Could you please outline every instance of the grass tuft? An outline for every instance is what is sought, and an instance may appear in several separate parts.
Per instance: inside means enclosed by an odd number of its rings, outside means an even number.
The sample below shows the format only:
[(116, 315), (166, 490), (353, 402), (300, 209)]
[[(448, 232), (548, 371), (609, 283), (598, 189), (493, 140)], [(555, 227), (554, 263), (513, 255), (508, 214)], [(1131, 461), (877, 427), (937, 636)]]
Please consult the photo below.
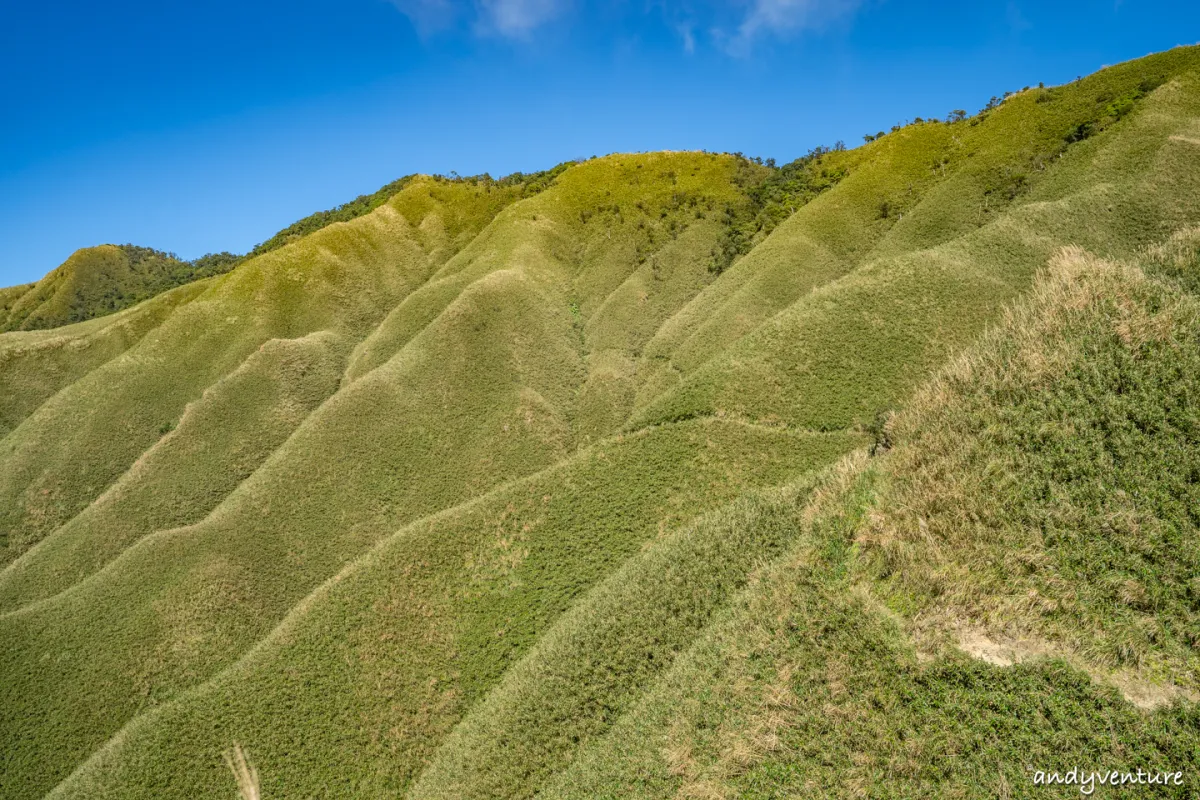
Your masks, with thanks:
[(240, 744), (235, 744), (233, 748), (224, 754), (225, 762), (233, 774), (237, 783), (240, 797), (244, 800), (257, 800), (261, 798), (258, 773)]

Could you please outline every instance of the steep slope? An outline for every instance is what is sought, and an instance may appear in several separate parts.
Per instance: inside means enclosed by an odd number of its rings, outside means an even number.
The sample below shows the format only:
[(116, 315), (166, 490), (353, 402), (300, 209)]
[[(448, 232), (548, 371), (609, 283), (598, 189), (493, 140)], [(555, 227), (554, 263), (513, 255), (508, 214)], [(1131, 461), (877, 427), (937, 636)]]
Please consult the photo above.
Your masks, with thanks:
[(991, 336), (919, 396), (889, 431), (898, 444), (889, 458), (894, 474), (878, 520), (860, 535), (868, 572), (897, 604), (920, 609), (926, 618), (968, 618), (1004, 638), (1039, 637), (1100, 671), (1123, 669), (1200, 690), (1195, 647), (1200, 631), (1195, 580), (1200, 564), (1200, 418), (1200, 301), (1194, 296), (1145, 277), (1137, 267), (1102, 262), (1073, 248), (1060, 253), (1024, 308), (1006, 319), (1003, 334)]
[[(926, 236), (936, 245), (924, 250), (908, 250), (919, 237), (909, 234), (902, 254), (881, 256), (806, 295), (679, 382), (677, 386), (647, 402), (633, 419), (633, 425), (719, 413), (831, 429), (869, 421), (878, 411), (916, 387), (922, 375), (979, 332), (1003, 303), (1015, 297), (1058, 246), (1075, 242), (1105, 254), (1123, 255), (1196, 217), (1198, 211), (1193, 147), (1186, 144), (1198, 112), (1196, 75), (1190, 71), (1166, 83), (1139, 102), (1140, 110), (1110, 124), (1106, 132), (1068, 146), (1040, 176), (1027, 178), (1028, 192), (1014, 195), (1005, 214), (980, 214), (985, 224), (943, 243), (940, 227)], [(1094, 97), (1092, 107), (1124, 85), (1133, 93), (1148, 80), (1138, 66), (1148, 62), (1152, 76), (1164, 64), (1150, 59), (1113, 68), (1069, 88)], [(965, 202), (959, 191), (934, 192), (904, 219), (943, 215), (945, 207), (961, 208)], [(1051, 103), (1018, 96), (1008, 101), (1018, 122)], [(853, 183), (849, 177), (803, 211), (810, 212), (820, 203), (834, 203)], [(1178, 68), (1187, 64), (1188, 49), (1157, 56)], [(979, 207), (992, 195), (979, 184)], [(997, 125), (1010, 126), (1001, 115), (1004, 107), (993, 113)], [(771, 238), (788, 235), (790, 226), (785, 222)]]
[[(420, 176), (410, 175), (389, 183), (371, 194), (361, 196), (328, 210), (317, 212), (295, 222), (253, 248), (245, 257), (254, 257), (280, 248), (335, 223), (349, 222), (373, 211), (387, 203)], [(529, 196), (544, 190), (571, 162), (567, 162), (551, 169), (526, 175), (519, 172), (496, 180), (487, 175), (474, 176), (455, 180), (475, 185), (501, 189), (506, 195), (515, 190), (519, 196)]]
[(0, 289), (0, 317), (6, 320), (14, 303), (36, 284), (30, 283)]
[(205, 289), (205, 282), (195, 282), (168, 292), (133, 308), (91, 321), (45, 331), (11, 332), (0, 336), (0, 380), (6, 390), (0, 394), (0, 437), (5, 436), (51, 396), (128, 349), (159, 324), (180, 305), (191, 300)]
[(178, 420), (186, 404), (240, 364), (260, 345), (271, 338), (298, 338), (324, 329), (357, 341), (401, 297), (421, 283), (455, 245), (485, 224), (514, 194), (428, 181), (417, 181), (372, 216), (325, 229), (303, 241), (241, 265), (237, 270), (205, 284), (199, 296), (175, 309), (167, 319), (128, 350), (54, 395), (6, 437), (0, 460), (0, 531), (9, 538), (0, 563), (8, 562), (84, 508)]
[[(272, 793), (289, 795), (392, 796), (410, 784), (446, 734), (581, 594), (674, 527), (754, 486), (768, 485), (832, 460), (855, 444), (855, 436), (800, 435), (717, 422), (694, 422), (603, 441), (562, 464), (398, 531), (304, 600), (275, 631), (240, 662), (197, 689), (138, 717), (56, 791), (63, 797), (155, 797), (173, 790), (190, 797), (223, 796), (225, 786), (220, 754), (234, 740), (253, 742), (257, 758), (273, 762)], [(770, 537), (742, 541), (746, 552), (718, 551), (706, 567), (733, 582), (749, 562), (778, 544)], [(295, 726), (277, 724), (284, 717), (305, 721)], [(26, 616), (11, 621), (36, 624)]]
[[(1190, 582), (1200, 566), (1195, 499), (1200, 427), (1195, 398), (1200, 339), (1200, 301), (1129, 267), (1067, 249), (1039, 281), (1031, 300), (921, 392), (886, 430), (892, 450), (872, 461), (864, 453), (847, 460), (803, 516), (796, 512), (797, 546), (769, 568), (607, 735), (592, 739), (538, 794), (553, 797), (762, 797), (814, 790), (828, 796), (1044, 796), (1036, 772), (1182, 772), (1179, 783), (1155, 787), (1160, 797), (1194, 796), (1200, 727), (1195, 700), (1198, 620)], [(526, 780), (508, 782), (507, 796), (529, 795)], [(773, 524), (774, 505), (744, 524)]]
[[(816, 158), (822, 174), (848, 171), (835, 190), (813, 200), (779, 225), (772, 235), (659, 331), (646, 350), (656, 362), (638, 398), (642, 406), (814, 289), (873, 261), (898, 258), (948, 242), (990, 224), (1012, 204), (1026, 204), (1080, 137), (1081, 128), (1093, 135), (1120, 120), (1109, 108), (1120, 100), (1122, 117), (1138, 106), (1153, 89), (1191, 64), (1191, 51), (1180, 49), (1104, 70), (1069, 86), (1020, 92), (996, 108), (953, 124), (930, 121), (908, 126), (852, 152), (829, 152)], [(1044, 261), (1045, 251), (1029, 259), (1035, 265)]]
[[(373, 193), (301, 219), (262, 242), (243, 256), (227, 252), (213, 253), (185, 262), (175, 255), (136, 245), (105, 245), (81, 249), (38, 282), (0, 289), (0, 331), (50, 329), (107, 315), (182, 285), (229, 272), (244, 261), (276, 250), (333, 224), (350, 222), (385, 205), (420, 176), (410, 175), (390, 183)], [(460, 182), (500, 189), (505, 196), (529, 196), (543, 190), (568, 164), (529, 175), (517, 173), (495, 181), (486, 175), (456, 180)]]
[[(1098, 759), (1113, 754), (1080, 730), (1054, 727), (1062, 713), (1111, 725), (1135, 750), (1170, 760), (1190, 751), (1192, 705), (1144, 719), (1082, 675), (1110, 680), (1113, 664), (1087, 655), (1150, 629), (1108, 610), (1114, 597), (1159, 598), (1173, 620), (1137, 644), (1142, 684), (1167, 675), (1186, 690), (1189, 585), (1153, 550), (1186, 537), (1188, 490), (1172, 484), (1141, 510), (1163, 523), (1123, 577), (1076, 615), (1030, 624), (1045, 641), (1093, 642), (1070, 652), (1071, 665), (991, 672), (945, 649), (946, 619), (989, 607), (960, 603), (938, 546), (919, 558), (937, 574), (897, 568), (887, 544), (918, 554), (936, 507), (906, 519), (904, 444), (880, 459), (853, 458), (837, 473), (821, 472), (853, 448), (943, 423), (932, 411), (883, 431), (878, 423), (1021, 299), (1049, 259), (1074, 244), (1111, 259), (1157, 254), (1149, 265), (1181, 292), (1193, 284), (1194, 240), (1184, 227), (1200, 222), (1200, 56), (1190, 47), (1114, 67), (1066, 87), (1022, 93), (968, 121), (913, 125), (856, 150), (813, 153), (791, 215), (761, 228), (772, 171), (735, 157), (692, 152), (605, 156), (520, 180), (408, 178), (372, 209), (312, 230), (219, 276), (183, 286), (124, 312), (55, 330), (0, 334), (0, 379), (13, 382), (0, 451), (0, 797), (223, 797), (231, 791), (220, 753), (241, 741), (259, 764), (266, 796), (478, 796), (797, 793), (809, 780), (865, 787), (906, 750), (893, 739), (921, 730), (973, 749), (1003, 714), (959, 718), (969, 700), (1022, 709), (1007, 736), (1038, 751)], [(1173, 403), (1173, 459), (1189, 464), (1189, 382), (1149, 383), (1140, 404)], [(1130, 342), (1172, 325), (1171, 346), (1186, 346), (1190, 305), (1156, 318), (1160, 287), (1128, 295), (1151, 311), (1129, 324)], [(828, 731), (833, 763), (814, 764), (803, 737), (821, 739), (824, 708), (870, 722), (880, 734), (856, 752), (850, 727)], [(902, 774), (950, 794), (964, 786), (934, 771), (929, 750), (913, 753)], [(964, 775), (1013, 784), (1012, 750), (965, 763)], [(879, 703), (842, 697), (838, 682), (878, 688)], [(1163, 345), (1147, 368), (1190, 363)], [(945, 702), (943, 682), (967, 681), (973, 692)], [(918, 719), (899, 709), (908, 697), (936, 710)], [(1133, 464), (1167, 439), (1116, 454)], [(1044, 486), (1077, 479), (1048, 464)], [(1088, 259), (1071, 280), (1109, 272)], [(1089, 576), (1047, 573), (1052, 589)], [(986, 583), (989, 598), (1013, 576), (999, 572)], [(1017, 400), (997, 391), (1000, 423)], [(1136, 487), (1148, 474), (1140, 461), (1125, 482)], [(991, 384), (974, 375), (960, 394)]]
[[(532, 472), (563, 458), (572, 446), (571, 408), (583, 377), (575, 319), (561, 289), (566, 268), (553, 252), (535, 249), (545, 225), (528, 230), (525, 218), (501, 215), (489, 235), (532, 238), (519, 261), (492, 262), (384, 364), (350, 384), (310, 415), (270, 459), (197, 525), (152, 536), (72, 591), (9, 615), (0, 622), (26, 644), (14, 651), (5, 673), (25, 676), (6, 687), (6, 698), (26, 697), (34, 707), (51, 700), (59, 717), (75, 732), (61, 756), (68, 759), (87, 753), (142, 707), (149, 684), (164, 699), (214, 673), (264, 634), (296, 602), (356, 554), (405, 523), (463, 501), (507, 479)], [(85, 651), (101, 646), (95, 635), (126, 641), (120, 650), (86, 663), (62, 662), (50, 673), (23, 661), (48, 646)], [(234, 286), (257, 276), (249, 268), (273, 258), (271, 253), (223, 277), (218, 301), (225, 301)], [(399, 216), (387, 206), (350, 224), (377, 227)], [(50, 743), (26, 732), (20, 749), (32, 754)], [(279, 256), (338, 232), (334, 226), (279, 252)], [(186, 599), (207, 587), (218, 594), (198, 605)], [(26, 764), (42, 775), (57, 767), (47, 759)], [(84, 622), (81, 609), (102, 613), (109, 623)], [(80, 687), (73, 699), (50, 688), (69, 684)], [(85, 688), (101, 683), (115, 691), (105, 698)], [(44, 550), (67, 553), (74, 548), (48, 540)], [(160, 342), (168, 342), (172, 320), (155, 332)], [(311, 286), (301, 298), (321, 308)], [(411, 185), (406, 192), (429, 193), (428, 183)], [(31, 586), (23, 596), (46, 595), (45, 587)], [(39, 574), (53, 577), (57, 566), (47, 564)], [(70, 541), (72, 527), (52, 534)], [(177, 621), (185, 607), (186, 626)]]
[(317, 406), (336, 391), (345, 354), (344, 340), (327, 333), (316, 333), (299, 339), (267, 341), (240, 366), (187, 406), (178, 423), (138, 459), (103, 495), (0, 575), (0, 609), (12, 609), (66, 589), (99, 569), (136, 540), (153, 532), (197, 523), (264, 462)]

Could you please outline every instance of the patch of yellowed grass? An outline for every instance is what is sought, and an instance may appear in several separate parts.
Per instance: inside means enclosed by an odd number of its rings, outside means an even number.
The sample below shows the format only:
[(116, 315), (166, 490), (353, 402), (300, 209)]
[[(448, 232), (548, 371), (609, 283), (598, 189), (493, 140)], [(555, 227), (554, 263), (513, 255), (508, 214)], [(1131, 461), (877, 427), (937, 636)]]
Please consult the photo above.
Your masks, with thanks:
[(225, 762), (233, 773), (238, 786), (239, 794), (242, 800), (261, 800), (259, 776), (256, 769), (243, 748), (240, 744), (235, 744), (233, 748), (224, 754)]

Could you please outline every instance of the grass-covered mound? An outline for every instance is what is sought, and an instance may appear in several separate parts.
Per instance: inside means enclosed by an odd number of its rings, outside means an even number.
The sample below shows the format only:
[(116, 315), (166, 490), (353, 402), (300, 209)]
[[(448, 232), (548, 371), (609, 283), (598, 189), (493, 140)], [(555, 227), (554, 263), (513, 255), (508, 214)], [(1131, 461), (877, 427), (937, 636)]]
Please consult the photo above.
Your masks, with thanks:
[[(808, 796), (847, 798), (1078, 797), (1080, 788), (1035, 786), (1036, 771), (1184, 771), (1188, 783), (1154, 795), (1185, 798), (1194, 795), (1200, 724), (1194, 705), (1170, 707), (1148, 714), (1059, 660), (1004, 667), (951, 651), (933, 657), (915, 650), (902, 625), (848, 576), (853, 521), (834, 513), (811, 522), (800, 546), (759, 575), (738, 600), (608, 734), (589, 743), (537, 796), (562, 798), (766, 798)], [(529, 790), (507, 796), (532, 796)]]
[(128, 307), (180, 285), (228, 271), (236, 261), (233, 257), (211, 256), (193, 262), (183, 261), (171, 254), (132, 245), (102, 245), (76, 251), (68, 260), (36, 283), (4, 290), (0, 295), (0, 331), (30, 330), (54, 328), (109, 314)]
[(0, 394), (0, 436), (6, 435), (53, 395), (122, 353), (159, 325), (181, 305), (195, 298), (203, 288), (203, 283), (192, 283), (165, 293), (129, 309), (101, 318), (63, 328), (23, 332), (10, 332), (0, 337), (0, 379), (6, 390)]
[[(257, 766), (265, 797), (464, 797), (793, 794), (833, 786), (845, 794), (961, 794), (978, 785), (1021, 794), (1017, 752), (1121, 765), (1184, 760), (1194, 742), (1192, 705), (1142, 716), (1101, 679), (1145, 703), (1193, 691), (1192, 483), (1194, 392), (1189, 309), (1200, 207), (1200, 61), (1194, 48), (1118, 65), (1067, 86), (1022, 92), (970, 119), (910, 125), (853, 150), (820, 150), (783, 169), (714, 153), (618, 154), (515, 180), (412, 178), (305, 222), (260, 255), (111, 315), (49, 330), (0, 335), (0, 797), (227, 797), (234, 788), (221, 754), (241, 742)], [(1058, 370), (1055, 395), (1015, 366), (1022, 346)], [(956, 372), (929, 381), (964, 351), (982, 365), (941, 398)], [(824, 471), (848, 451), (874, 443), (875, 455)], [(975, 663), (958, 647), (1019, 668)], [(949, 748), (961, 770), (938, 766)]]
[[(233, 371), (270, 339), (297, 339), (322, 330), (343, 338), (349, 346), (363, 337), (395, 303), (412, 291), (516, 195), (430, 181), (416, 181), (377, 212), (347, 224), (331, 226), (291, 246), (247, 262), (230, 273), (175, 289), (190, 298), (132, 347), (92, 369), (47, 398), (36, 385), (13, 384), (18, 404), (32, 412), (6, 437), (0, 481), (0, 544), (0, 564), (12, 560), (84, 509), (178, 423), (188, 403), (199, 399), (203, 391)], [(97, 319), (41, 339), (73, 352), (84, 329), (94, 338)], [(0, 352), (26, 350), (27, 334), (8, 334), (0, 344)]]
[[(1193, 122), (1198, 111), (1196, 76), (1188, 71), (1168, 81), (1163, 72), (1184, 66), (1192, 50), (1176, 50), (1153, 59), (1123, 64), (1044, 95), (1032, 90), (1011, 97), (998, 108), (963, 122), (914, 124), (851, 153), (832, 153), (830, 157), (864, 159), (838, 185), (805, 205), (659, 331), (646, 349), (655, 359), (633, 420), (637, 424), (722, 413), (822, 428), (868, 423), (894, 397), (912, 392), (925, 376), (1028, 285), (1033, 275), (1060, 246), (1075, 243), (1104, 254), (1132, 257), (1141, 247), (1192, 221), (1198, 213)], [(1075, 121), (1102, 114), (1110, 97), (1138, 94), (1134, 110), (1087, 139), (1070, 140)], [(1158, 83), (1160, 88), (1142, 97), (1140, 87)]]
[(230, 374), (206, 390), (200, 399), (186, 408), (178, 423), (163, 424), (163, 437), (99, 498), (0, 578), (0, 607), (18, 607), (66, 589), (93, 573), (142, 536), (199, 522), (273, 453), (313, 409), (336, 391), (344, 356), (337, 338), (323, 332), (298, 339), (268, 341)]

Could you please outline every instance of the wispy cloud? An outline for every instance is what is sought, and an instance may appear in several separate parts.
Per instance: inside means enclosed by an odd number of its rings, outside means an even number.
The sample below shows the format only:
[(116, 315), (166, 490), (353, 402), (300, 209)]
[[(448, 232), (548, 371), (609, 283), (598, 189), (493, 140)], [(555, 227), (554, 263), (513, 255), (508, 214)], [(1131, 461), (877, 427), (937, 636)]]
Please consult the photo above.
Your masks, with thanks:
[(1011, 30), (1015, 33), (1030, 29), (1032, 25), (1024, 15), (1020, 7), (1015, 2), (1010, 1), (1007, 5), (1006, 10), (1006, 19)]
[(426, 36), (452, 29), (460, 29), (464, 21), (478, 34), (523, 39), (528, 38), (532, 31), (559, 16), (566, 8), (571, 0), (386, 0), (410, 20), (420, 35)]
[[(767, 37), (786, 37), (808, 29), (817, 29), (854, 13), (865, 0), (686, 0), (646, 0), (640, 14), (659, 12), (679, 35), (685, 52), (692, 53), (697, 49), (699, 34), (734, 56), (749, 56), (758, 42)], [(409, 18), (422, 37), (448, 30), (470, 30), (481, 36), (498, 36), (518, 40), (528, 40), (536, 30), (565, 15), (572, 7), (592, 5), (592, 0), (386, 0)]]
[(501, 35), (514, 38), (526, 38), (535, 29), (549, 22), (561, 14), (567, 6), (566, 0), (480, 0), (480, 19), (485, 31), (493, 31)]
[(748, 55), (757, 40), (766, 35), (783, 36), (791, 35), (804, 30), (820, 28), (836, 20), (853, 14), (861, 4), (861, 0), (753, 0), (742, 21), (732, 36), (724, 36), (729, 52), (739, 55)]
[(696, 44), (694, 26), (688, 22), (677, 26), (677, 30), (682, 40), (685, 53), (691, 54), (695, 52)]
[(452, 27), (457, 21), (461, 12), (460, 4), (450, 0), (387, 0), (408, 18), (421, 36), (427, 36)]

